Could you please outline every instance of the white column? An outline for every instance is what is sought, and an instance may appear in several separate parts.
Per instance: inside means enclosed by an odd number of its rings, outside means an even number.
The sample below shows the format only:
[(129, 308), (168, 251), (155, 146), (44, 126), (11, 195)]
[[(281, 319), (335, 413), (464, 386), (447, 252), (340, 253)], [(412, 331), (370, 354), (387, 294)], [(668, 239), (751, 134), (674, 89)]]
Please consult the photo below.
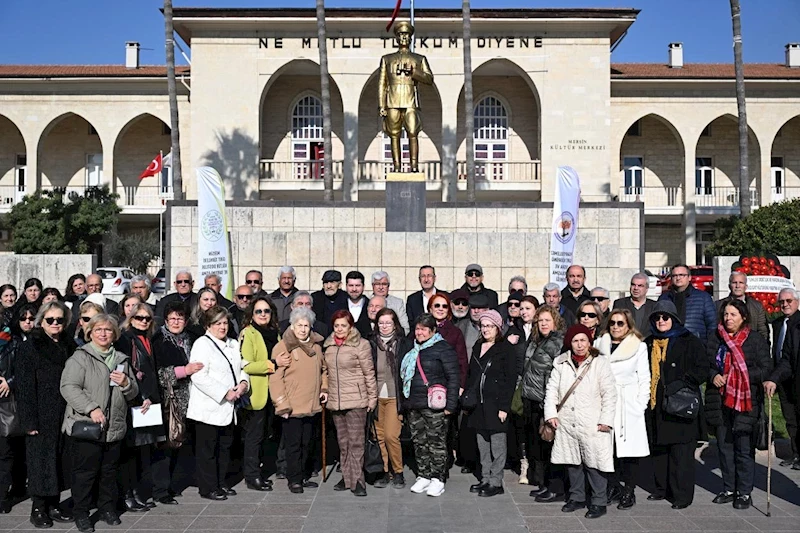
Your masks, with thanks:
[(766, 206), (773, 202), (772, 194), (771, 165), (772, 141), (766, 142), (763, 140), (759, 140), (760, 146), (760, 176), (757, 177), (755, 185), (759, 193), (759, 206)]
[(342, 90), (344, 136), (342, 140), (344, 153), (343, 164), (343, 172), (342, 193), (344, 201), (358, 201), (358, 194), (359, 145), (358, 138), (358, 125), (359, 119), (358, 114), (360, 90), (346, 90)]
[(39, 144), (41, 137), (41, 131), (23, 133), (26, 150), (26, 156), (27, 160), (26, 167), (26, 181), (25, 186), (26, 190), (26, 194), (32, 194), (39, 188), (38, 163), (38, 158)]
[(695, 193), (695, 162), (696, 140), (694, 136), (690, 136), (690, 141), (686, 143), (686, 136), (684, 136), (685, 151), (684, 192), (684, 216), (683, 223), (685, 252), (684, 253), (684, 260), (687, 265), (692, 265), (696, 264), (696, 218)]

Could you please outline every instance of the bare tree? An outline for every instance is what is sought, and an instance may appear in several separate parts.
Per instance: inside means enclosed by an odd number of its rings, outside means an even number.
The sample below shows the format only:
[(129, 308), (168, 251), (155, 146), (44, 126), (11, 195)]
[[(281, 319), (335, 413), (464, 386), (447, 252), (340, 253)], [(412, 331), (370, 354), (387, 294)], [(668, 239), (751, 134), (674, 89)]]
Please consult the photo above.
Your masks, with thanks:
[(470, 0), (462, 0), (463, 34), (464, 86), (465, 112), (466, 157), (467, 191), (467, 202), (476, 202), (475, 185), (474, 137), (474, 112), (471, 55), (471, 13)]
[(165, 38), (168, 89), (170, 113), (172, 167), (174, 199), (181, 199), (183, 192), (180, 144), (179, 117), (177, 95), (177, 90), (175, 69), (174, 38), (172, 0), (164, 0)]
[(319, 49), (321, 92), (323, 120), (323, 139), (324, 161), (323, 165), (324, 181), (324, 200), (332, 203), (334, 199), (333, 188), (332, 142), (331, 121), (331, 103), (329, 77), (328, 71), (327, 38), (325, 20), (325, 9), (324, 0), (316, 0), (316, 13)]
[(740, 0), (730, 0), (733, 35), (734, 62), (736, 82), (736, 93), (738, 116), (739, 153), (739, 195), (740, 215), (743, 219), (751, 214), (751, 207), (749, 165), (748, 128), (746, 112), (745, 87), (743, 67)]

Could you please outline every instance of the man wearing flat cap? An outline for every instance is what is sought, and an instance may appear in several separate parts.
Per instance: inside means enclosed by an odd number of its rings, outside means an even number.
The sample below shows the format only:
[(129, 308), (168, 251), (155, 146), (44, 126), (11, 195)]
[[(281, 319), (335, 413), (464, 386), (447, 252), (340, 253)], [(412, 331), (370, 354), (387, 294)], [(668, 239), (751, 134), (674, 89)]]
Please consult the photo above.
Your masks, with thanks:
[(324, 323), (329, 329), (331, 326), (330, 319), (334, 312), (341, 309), (348, 309), (347, 299), (348, 301), (347, 293), (341, 289), (342, 274), (336, 270), (328, 270), (323, 273), (322, 279), (323, 289), (312, 293), (313, 304), (312, 308), (316, 316), (316, 321)]
[(393, 172), (401, 172), (401, 137), (404, 127), (408, 137), (411, 172), (418, 172), (419, 150), (418, 135), (421, 130), (422, 120), (420, 114), (420, 104), (417, 88), (417, 83), (433, 84), (433, 76), (425, 56), (411, 52), (410, 49), (414, 28), (409, 22), (401, 21), (394, 25), (394, 31), (399, 47), (398, 51), (381, 57), (378, 84), (380, 115), (383, 119), (383, 130), (390, 137), (393, 166)]
[(479, 264), (468, 264), (465, 270), (465, 282), (461, 288), (467, 291), (470, 295), (479, 294), (484, 295), (487, 300), (487, 309), (496, 309), (498, 306), (498, 296), (497, 292), (484, 286), (483, 282), (484, 276), (482, 268)]

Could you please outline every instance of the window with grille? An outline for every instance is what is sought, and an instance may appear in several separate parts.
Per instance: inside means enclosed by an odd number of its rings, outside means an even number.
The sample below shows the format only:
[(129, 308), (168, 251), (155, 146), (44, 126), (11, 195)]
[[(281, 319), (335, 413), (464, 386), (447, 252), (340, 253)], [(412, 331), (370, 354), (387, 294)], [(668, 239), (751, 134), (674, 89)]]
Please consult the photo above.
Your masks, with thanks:
[(482, 99), (475, 108), (474, 117), (474, 146), (476, 166), (476, 179), (498, 180), (503, 179), (505, 163), (508, 156), (508, 115), (503, 103), (495, 97), (489, 96)]
[(323, 141), (323, 118), (321, 101), (315, 97), (310, 95), (302, 98), (295, 106), (292, 113), (292, 149), (293, 173), (295, 179), (322, 179), (324, 164), (323, 165), (324, 154), (321, 148)]

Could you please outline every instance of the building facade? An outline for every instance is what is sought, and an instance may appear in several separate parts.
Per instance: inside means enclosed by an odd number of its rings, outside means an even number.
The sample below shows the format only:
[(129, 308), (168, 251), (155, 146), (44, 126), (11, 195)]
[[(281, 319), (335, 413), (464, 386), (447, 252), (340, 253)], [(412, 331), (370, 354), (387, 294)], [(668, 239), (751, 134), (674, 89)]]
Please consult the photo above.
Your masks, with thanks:
[[(704, 248), (717, 217), (738, 212), (738, 147), (733, 65), (683, 63), (683, 47), (672, 43), (665, 63), (612, 64), (610, 51), (620, 45), (639, 11), (631, 9), (529, 9), (521, 10), (472, 10), (472, 53), (477, 201), (553, 201), (556, 167), (569, 164), (581, 175), (584, 202), (643, 202), (645, 218), (644, 267), (655, 270), (678, 261), (705, 263)], [(324, 156), (331, 157), (337, 201), (381, 201), (391, 156), (378, 111), (377, 78), (379, 58), (397, 46), (386, 29), (386, 10), (327, 9), (327, 26), (333, 153), (324, 155), (317, 30), (314, 9), (228, 9), (175, 8), (175, 29), (191, 49), (191, 66), (179, 70), (180, 110), (185, 199), (196, 199), (193, 168), (210, 164), (223, 175), (230, 200), (322, 200)], [(164, 67), (140, 67), (131, 43), (126, 66), (0, 66), (0, 212), (36, 188), (84, 187), (107, 182), (121, 197), (123, 224), (156, 226), (164, 203), (172, 193), (169, 177), (137, 179), (155, 153), (169, 151), (169, 118)], [(417, 10), (415, 50), (427, 56), (435, 84), (419, 88), (423, 120), (419, 155), (430, 201), (458, 202), (466, 196), (466, 137), (461, 10)], [(800, 195), (800, 44), (775, 51), (776, 63), (745, 66), (750, 146), (751, 197), (755, 207)]]

